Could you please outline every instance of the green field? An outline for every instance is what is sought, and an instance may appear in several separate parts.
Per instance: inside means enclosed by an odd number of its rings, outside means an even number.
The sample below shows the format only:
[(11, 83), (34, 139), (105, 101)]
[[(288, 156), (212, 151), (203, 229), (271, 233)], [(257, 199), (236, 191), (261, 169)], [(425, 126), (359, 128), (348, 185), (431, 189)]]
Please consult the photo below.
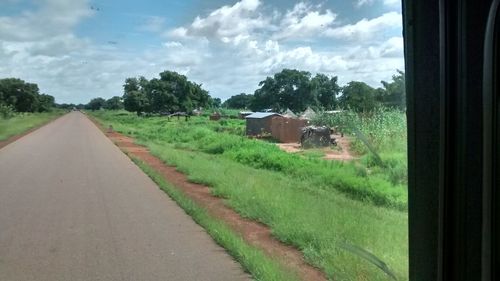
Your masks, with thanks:
[(7, 119), (0, 118), (0, 141), (7, 139), (12, 136), (19, 134), (45, 123), (63, 114), (64, 111), (59, 110), (55, 110), (50, 112), (36, 113), (17, 113), (13, 116)]
[[(405, 149), (406, 135), (395, 138), (401, 128), (387, 121), (405, 120), (392, 117), (403, 114), (395, 112), (383, 112), (378, 114), (386, 115), (395, 114), (391, 117), (365, 116), (361, 123), (358, 119), (355, 125), (367, 135), (384, 161), (379, 163), (357, 142), (353, 142), (353, 148), (365, 155), (359, 162), (345, 163), (322, 160), (313, 153), (301, 155), (289, 154), (278, 149), (274, 144), (244, 138), (244, 121), (231, 119), (214, 122), (205, 117), (195, 117), (188, 121), (156, 117), (142, 118), (126, 112), (97, 111), (92, 113), (106, 126), (112, 125), (117, 131), (132, 136), (140, 143), (149, 147), (152, 153), (187, 174), (190, 180), (209, 185), (215, 195), (224, 198), (228, 204), (243, 216), (257, 220), (269, 226), (278, 239), (301, 250), (308, 261), (325, 271), (330, 278), (336, 280), (389, 280), (387, 274), (351, 249), (359, 247), (373, 254), (386, 264), (399, 280), (408, 280), (408, 253), (406, 167)], [(379, 136), (362, 126), (362, 122), (371, 123), (365, 118), (380, 119), (386, 133)], [(384, 137), (396, 143), (385, 146)], [(351, 245), (350, 250), (346, 250), (345, 245)]]

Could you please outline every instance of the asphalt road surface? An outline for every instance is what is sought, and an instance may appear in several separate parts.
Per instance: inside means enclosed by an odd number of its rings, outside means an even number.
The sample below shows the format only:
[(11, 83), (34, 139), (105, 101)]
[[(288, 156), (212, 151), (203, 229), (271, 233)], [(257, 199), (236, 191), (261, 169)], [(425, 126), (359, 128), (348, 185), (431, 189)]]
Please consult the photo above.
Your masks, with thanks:
[(81, 113), (72, 112), (7, 146), (0, 150), (0, 281), (48, 280), (52, 281), (97, 280), (130, 280), (137, 281), (160, 280), (170, 281), (183, 280), (248, 280), (249, 276), (244, 273), (240, 266), (164, 193)]

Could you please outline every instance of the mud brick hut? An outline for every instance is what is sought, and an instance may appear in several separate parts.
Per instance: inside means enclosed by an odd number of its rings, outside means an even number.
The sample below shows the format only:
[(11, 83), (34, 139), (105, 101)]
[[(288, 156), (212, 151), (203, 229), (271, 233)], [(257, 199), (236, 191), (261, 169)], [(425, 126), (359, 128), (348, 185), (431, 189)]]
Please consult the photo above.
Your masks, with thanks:
[(316, 117), (316, 112), (310, 107), (306, 107), (308, 108), (300, 115), (299, 119), (307, 120), (311, 120)]
[(302, 133), (302, 128), (307, 127), (307, 120), (302, 120), (294, 118), (287, 118), (284, 116), (273, 116), (271, 123), (271, 133), (272, 137), (282, 143), (296, 143), (300, 142)]
[(271, 112), (257, 112), (249, 115), (245, 117), (246, 121), (246, 136), (256, 136), (266, 134), (270, 134), (272, 125), (272, 118), (276, 116), (281, 116), (280, 114)]
[(213, 121), (217, 121), (221, 119), (221, 114), (219, 112), (215, 112), (209, 116), (209, 119)]

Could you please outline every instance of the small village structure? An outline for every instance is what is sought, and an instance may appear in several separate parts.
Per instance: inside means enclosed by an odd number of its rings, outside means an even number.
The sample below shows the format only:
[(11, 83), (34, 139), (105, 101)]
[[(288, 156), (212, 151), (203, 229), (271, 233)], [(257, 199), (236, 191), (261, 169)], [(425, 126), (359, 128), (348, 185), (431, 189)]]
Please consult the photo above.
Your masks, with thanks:
[(249, 111), (240, 111), (239, 113), (239, 117), (240, 119), (244, 119), (249, 115), (253, 114), (255, 112)]
[(245, 117), (246, 121), (246, 136), (260, 136), (268, 134), (271, 134), (272, 118), (276, 116), (281, 116), (280, 114), (271, 112), (255, 112)]
[(298, 116), (293, 112), (289, 109), (287, 109), (282, 115), (287, 118), (297, 118)]
[(246, 116), (246, 135), (256, 137), (270, 137), (282, 143), (300, 143), (303, 148), (322, 147), (326, 147), (334, 144), (334, 140), (332, 140), (330, 127), (321, 127), (309, 126), (309, 120), (315, 117), (316, 113), (311, 108), (307, 108), (299, 118), (290, 110), (288, 109), (282, 114), (271, 112), (257, 112)]
[(302, 127), (301, 132), (300, 142), (302, 148), (327, 147), (333, 144), (335, 144), (335, 140), (332, 141), (331, 136), (331, 131), (329, 127), (323, 126), (319, 127), (313, 126)]
[(221, 119), (221, 114), (219, 112), (215, 112), (209, 116), (209, 119), (213, 121), (217, 121)]
[(307, 108), (300, 116), (299, 119), (308, 120), (312, 120), (316, 115), (316, 113), (312, 108), (308, 107)]
[(301, 138), (301, 129), (307, 125), (307, 120), (302, 120), (294, 118), (288, 118), (284, 116), (274, 116), (271, 121), (271, 136), (275, 139), (282, 143), (298, 143)]

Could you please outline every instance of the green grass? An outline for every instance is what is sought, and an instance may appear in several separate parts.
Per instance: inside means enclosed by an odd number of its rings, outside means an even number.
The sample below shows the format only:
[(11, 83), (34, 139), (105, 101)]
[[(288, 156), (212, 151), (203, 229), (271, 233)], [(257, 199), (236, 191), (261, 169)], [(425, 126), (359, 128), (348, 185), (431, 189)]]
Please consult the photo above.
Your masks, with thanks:
[(278, 263), (268, 257), (259, 250), (247, 244), (240, 236), (236, 234), (223, 223), (207, 214), (206, 210), (198, 206), (180, 191), (164, 180), (162, 176), (146, 164), (136, 159), (133, 159), (135, 163), (153, 179), (160, 187), (164, 191), (182, 207), (186, 213), (192, 217), (197, 223), (206, 229), (209, 234), (216, 242), (227, 250), (244, 268), (248, 272), (252, 275), (255, 280), (267, 280), (271, 281), (288, 280), (293, 281), (298, 279), (294, 274), (286, 270)]
[(43, 124), (63, 114), (65, 111), (55, 110), (51, 112), (35, 113), (21, 113), (15, 114), (12, 118), (6, 119), (0, 118), (0, 141), (22, 133), (28, 130)]
[[(299, 249), (310, 263), (324, 270), (332, 280), (388, 280), (388, 276), (371, 263), (340, 246), (348, 244), (363, 248), (384, 261), (400, 280), (406, 280), (408, 275), (408, 241), (406, 203), (406, 186), (399, 181), (397, 169), (404, 160), (396, 155), (384, 154), (385, 159), (391, 158), (394, 163), (383, 168), (376, 166), (368, 154), (359, 162), (350, 164), (340, 163), (285, 153), (272, 144), (246, 139), (237, 133), (229, 132), (224, 128), (242, 126), (237, 124), (222, 124), (194, 118), (190, 121), (167, 122), (160, 118), (141, 118), (121, 113), (97, 112), (96, 116), (107, 126), (111, 123), (116, 130), (133, 136), (141, 143), (149, 147), (152, 153), (186, 173), (191, 181), (209, 185), (214, 195), (224, 198), (228, 204), (243, 216), (254, 219), (268, 225), (278, 239)], [(394, 175), (387, 175), (387, 168), (392, 166)]]
[(197, 151), (222, 156), (237, 162), (259, 169), (282, 172), (298, 180), (307, 179), (313, 182), (314, 187), (318, 189), (329, 190), (335, 189), (344, 193), (351, 198), (401, 210), (407, 210), (406, 172), (399, 178), (394, 177), (399, 173), (390, 174), (384, 169), (375, 169), (362, 163), (341, 163), (333, 161), (325, 161), (316, 157), (303, 157), (282, 151), (274, 144), (257, 140), (249, 140), (243, 136), (244, 120), (221, 120), (216, 122), (210, 121), (205, 117), (193, 118), (187, 122), (182, 120), (178, 121), (174, 120), (168, 121), (162, 117), (139, 118), (131, 114), (121, 113), (111, 113), (103, 111), (92, 113), (103, 121), (113, 125), (116, 130), (133, 136), (139, 140), (161, 142), (167, 144), (173, 144), (175, 148), (191, 151)]

